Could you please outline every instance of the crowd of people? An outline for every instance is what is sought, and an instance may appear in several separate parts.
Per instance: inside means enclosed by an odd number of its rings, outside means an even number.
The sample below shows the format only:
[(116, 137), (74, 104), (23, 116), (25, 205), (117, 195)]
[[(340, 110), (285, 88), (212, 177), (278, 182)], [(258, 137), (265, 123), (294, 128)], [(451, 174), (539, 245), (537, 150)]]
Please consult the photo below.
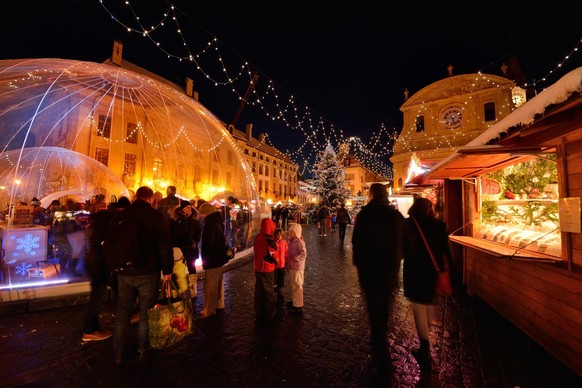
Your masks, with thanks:
[[(106, 206), (99, 205), (101, 199), (97, 197), (89, 216), (74, 218), (75, 224), (66, 235), (81, 232), (87, 242), (81, 248), (71, 249), (67, 260), (61, 262), (61, 271), (75, 271), (79, 256), (85, 256), (85, 271), (90, 278), (91, 290), (83, 325), (83, 341), (102, 340), (113, 336), (114, 359), (117, 365), (124, 362), (132, 321), (138, 322), (139, 359), (146, 359), (149, 351), (148, 310), (157, 302), (161, 282), (175, 280), (183, 297), (197, 298), (197, 276), (196, 260), (200, 257), (204, 276), (203, 293), (205, 302), (196, 317), (203, 320), (225, 309), (223, 270), (229, 259), (225, 253), (234, 243), (229, 211), (198, 198), (189, 201), (177, 198), (175, 187), (169, 186), (165, 197), (160, 197), (148, 186), (138, 188), (132, 201), (124, 197)], [(416, 198), (406, 218), (390, 204), (386, 187), (380, 184), (372, 184), (369, 191), (369, 202), (359, 211), (352, 233), (353, 261), (366, 304), (371, 331), (370, 338), (375, 366), (383, 378), (390, 379), (392, 368), (386, 335), (390, 311), (390, 301), (398, 286), (400, 266), (402, 260), (404, 294), (412, 303), (420, 347), (411, 351), (422, 367), (430, 364), (430, 344), (429, 335), (436, 273), (429, 256), (429, 250), (433, 251), (441, 266), (445, 262), (452, 263), (446, 224), (438, 219), (431, 201), (424, 198)], [(260, 228), (253, 241), (255, 283), (253, 304), (257, 322), (274, 322), (284, 305), (291, 314), (303, 313), (305, 272), (308, 254), (300, 222), (290, 222), (279, 214), (260, 220)], [(116, 273), (106, 266), (101, 245), (109, 227), (121, 214), (141, 221), (148, 246), (140, 265)], [(347, 227), (354, 220), (343, 203), (330, 208), (322, 202), (316, 212), (318, 236), (336, 233), (343, 245)], [(113, 288), (117, 305), (113, 332), (102, 331), (99, 322), (99, 312), (108, 288)], [(58, 200), (52, 202), (43, 219), (51, 228), (53, 245), (59, 239), (58, 224), (50, 215), (63, 208)], [(231, 196), (226, 207), (237, 203), (237, 199)], [(291, 290), (285, 291), (286, 278)], [(70, 247), (74, 239), (68, 238)]]

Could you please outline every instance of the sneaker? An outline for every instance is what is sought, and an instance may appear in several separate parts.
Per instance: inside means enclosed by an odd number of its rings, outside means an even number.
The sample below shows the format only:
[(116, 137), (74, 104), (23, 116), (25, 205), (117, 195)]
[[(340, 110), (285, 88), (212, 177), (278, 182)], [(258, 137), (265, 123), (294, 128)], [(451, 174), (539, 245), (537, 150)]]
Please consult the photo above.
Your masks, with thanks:
[(130, 324), (134, 324), (139, 323), (140, 317), (139, 313), (137, 313), (132, 315), (130, 320)]
[(96, 331), (92, 333), (84, 333), (82, 337), (82, 341), (86, 342), (91, 341), (97, 341), (104, 340), (111, 337), (112, 333), (109, 331)]
[(201, 319), (203, 319), (214, 315), (216, 312), (213, 313), (213, 314), (207, 315), (203, 313), (198, 313), (196, 316), (196, 318)]
[(303, 309), (302, 307), (295, 307), (293, 306), (288, 309), (290, 311), (288, 312), (295, 313), (300, 313), (304, 310)]

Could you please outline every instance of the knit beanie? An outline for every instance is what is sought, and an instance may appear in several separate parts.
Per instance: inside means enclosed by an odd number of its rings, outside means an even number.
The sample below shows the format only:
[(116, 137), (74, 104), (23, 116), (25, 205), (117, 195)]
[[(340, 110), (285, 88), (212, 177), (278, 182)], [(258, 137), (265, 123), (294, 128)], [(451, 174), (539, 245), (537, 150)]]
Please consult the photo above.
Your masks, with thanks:
[(182, 210), (188, 206), (192, 206), (190, 202), (191, 201), (181, 200), (179, 205), (179, 209)]
[(301, 225), (297, 223), (294, 223), (289, 226), (289, 231), (294, 231), (298, 239), (302, 237), (302, 229)]

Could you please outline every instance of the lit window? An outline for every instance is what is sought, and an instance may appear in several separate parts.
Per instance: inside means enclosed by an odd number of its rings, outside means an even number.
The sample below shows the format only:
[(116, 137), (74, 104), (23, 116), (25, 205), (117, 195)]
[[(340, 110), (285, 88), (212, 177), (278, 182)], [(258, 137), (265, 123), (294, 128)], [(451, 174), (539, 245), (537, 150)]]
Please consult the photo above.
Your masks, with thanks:
[(100, 136), (107, 138), (110, 138), (111, 130), (111, 118), (105, 115), (99, 115), (99, 118), (97, 130), (97, 135)]
[(163, 163), (161, 159), (159, 158), (155, 158), (153, 162), (153, 175), (154, 179), (158, 179), (162, 178), (163, 174)]
[(127, 143), (137, 144), (137, 140), (138, 128), (136, 123), (129, 122), (127, 125), (126, 133), (126, 137), (125, 138)]
[(106, 166), (108, 166), (109, 152), (109, 150), (104, 148), (96, 148), (95, 157), (96, 160), (100, 162)]

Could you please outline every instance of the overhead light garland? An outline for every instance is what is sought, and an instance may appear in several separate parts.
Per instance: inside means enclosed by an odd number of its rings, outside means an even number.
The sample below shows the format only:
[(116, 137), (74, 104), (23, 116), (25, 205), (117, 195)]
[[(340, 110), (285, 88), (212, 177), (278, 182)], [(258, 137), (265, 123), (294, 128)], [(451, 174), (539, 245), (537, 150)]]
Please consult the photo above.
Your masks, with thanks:
[[(193, 24), (201, 28), (192, 18), (172, 4), (159, 14), (157, 20), (147, 28), (129, 0), (123, 1), (138, 27), (132, 27), (117, 16), (104, 4), (104, 0), (99, 0), (104, 9), (108, 12), (113, 20), (122, 26), (129, 33), (136, 33), (149, 40), (170, 59), (194, 63), (196, 70), (201, 72), (205, 78), (216, 86), (228, 86), (241, 102), (246, 94), (238, 89), (245, 90), (253, 76), (253, 71), (249, 63), (244, 60), (237, 66), (238, 70), (232, 71), (220, 49), (220, 42), (215, 36), (198, 51), (192, 50), (191, 45), (185, 37), (183, 29), (178, 17), (177, 11), (190, 21), (189, 28)], [(252, 90), (252, 99), (244, 101), (249, 105), (258, 107), (267, 117), (282, 123), (287, 128), (300, 131), (306, 140), (296, 150), (285, 154), (294, 161), (303, 161), (303, 170), (309, 170), (309, 166), (313, 166), (317, 156), (325, 147), (327, 143), (335, 144), (335, 148), (346, 141), (343, 131), (304, 104), (267, 77), (262, 76), (269, 81), (262, 91), (257, 86)], [(384, 122), (375, 126), (376, 132), (371, 135), (369, 144), (365, 144), (359, 138), (355, 143), (356, 157), (361, 158), (361, 163), (376, 173), (384, 172), (391, 176), (390, 167), (381, 160), (392, 155), (395, 136), (400, 130), (396, 128), (387, 129)], [(436, 149), (443, 147), (452, 148), (447, 138), (426, 136), (420, 143), (418, 139), (398, 139), (409, 143), (404, 147), (413, 152), (424, 144), (436, 144)], [(173, 28), (172, 36), (177, 36), (184, 53), (178, 54), (170, 51), (155, 35), (166, 32), (169, 28)], [(577, 52), (582, 40), (580, 40), (567, 56), (552, 70), (545, 76), (533, 81), (534, 85), (543, 81), (561, 67)], [(203, 64), (203, 60), (211, 60), (210, 54), (214, 55), (222, 76), (215, 75)], [(451, 135), (455, 138), (468, 136), (460, 130)], [(284, 102), (279, 94), (284, 92), (288, 96)], [(313, 116), (318, 116), (316, 121)]]

